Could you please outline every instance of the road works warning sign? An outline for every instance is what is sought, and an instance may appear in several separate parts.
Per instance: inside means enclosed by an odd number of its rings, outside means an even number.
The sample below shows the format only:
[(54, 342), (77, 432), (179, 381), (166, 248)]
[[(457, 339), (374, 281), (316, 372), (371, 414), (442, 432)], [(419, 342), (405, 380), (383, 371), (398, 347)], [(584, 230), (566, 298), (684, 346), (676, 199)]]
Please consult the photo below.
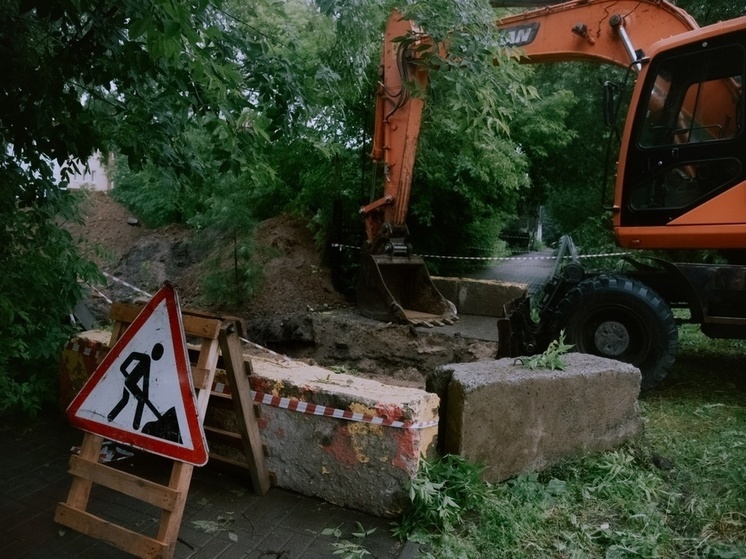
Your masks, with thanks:
[(173, 287), (167, 285), (157, 292), (120, 338), (69, 406), (67, 411), (70, 422), (83, 430), (166, 457), (200, 466), (208, 462), (207, 447), (201, 422), (198, 416), (179, 302)]

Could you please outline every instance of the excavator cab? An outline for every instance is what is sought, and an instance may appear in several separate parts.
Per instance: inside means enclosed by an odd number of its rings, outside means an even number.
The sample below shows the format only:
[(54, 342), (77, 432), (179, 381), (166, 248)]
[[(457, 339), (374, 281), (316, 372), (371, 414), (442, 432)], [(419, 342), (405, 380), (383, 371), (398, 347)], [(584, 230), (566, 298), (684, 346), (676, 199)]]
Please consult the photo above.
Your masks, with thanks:
[(649, 62), (641, 73), (632, 103), (618, 175), (615, 221), (615, 231), (620, 244), (625, 247), (659, 249), (684, 248), (742, 248), (746, 235), (742, 202), (746, 193), (746, 145), (743, 86), (746, 75), (746, 37), (741, 20), (700, 31), (698, 35), (669, 39), (651, 54)]

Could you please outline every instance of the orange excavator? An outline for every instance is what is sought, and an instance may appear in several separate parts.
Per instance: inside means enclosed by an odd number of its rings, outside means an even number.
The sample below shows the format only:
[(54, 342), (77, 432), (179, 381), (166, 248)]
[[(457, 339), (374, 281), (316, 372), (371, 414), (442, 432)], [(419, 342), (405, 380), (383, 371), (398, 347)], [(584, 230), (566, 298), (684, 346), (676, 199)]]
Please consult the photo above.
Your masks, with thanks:
[[(636, 249), (718, 249), (742, 259), (746, 251), (746, 129), (743, 88), (746, 77), (746, 17), (700, 28), (689, 14), (663, 0), (573, 0), (524, 12), (498, 21), (507, 45), (521, 48), (521, 63), (592, 60), (624, 67), (636, 75), (621, 142), (612, 212), (615, 237), (621, 247)], [(627, 259), (633, 268), (628, 274), (585, 270), (576, 259), (557, 269), (538, 306), (539, 322), (530, 319), (530, 301), (523, 299), (506, 306), (506, 317), (497, 321), (500, 338), (498, 356), (517, 356), (543, 351), (562, 331), (576, 350), (629, 362), (641, 369), (645, 390), (662, 379), (673, 362), (677, 347), (677, 326), (671, 309), (684, 308), (708, 337), (746, 338), (746, 267), (743, 263), (716, 265), (674, 263), (660, 258)], [(383, 195), (362, 208), (367, 233), (358, 288), (358, 301), (362, 314), (380, 320), (434, 324), (456, 320), (456, 308), (435, 289), (422, 259), (412, 254), (407, 232), (406, 220), (424, 98), (409, 94), (408, 82), (424, 91), (429, 71), (418, 61), (426, 45), (436, 48), (422, 30), (394, 10), (385, 31), (372, 158), (384, 165)]]

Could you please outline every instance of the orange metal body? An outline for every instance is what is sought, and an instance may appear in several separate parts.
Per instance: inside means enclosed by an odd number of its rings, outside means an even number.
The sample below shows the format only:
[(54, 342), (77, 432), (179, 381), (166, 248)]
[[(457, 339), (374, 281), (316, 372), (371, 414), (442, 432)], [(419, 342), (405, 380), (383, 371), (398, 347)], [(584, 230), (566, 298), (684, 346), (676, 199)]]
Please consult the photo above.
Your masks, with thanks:
[[(574, 0), (564, 3), (537, 9), (504, 18), (497, 22), (509, 42), (521, 49), (520, 62), (525, 63), (590, 60), (626, 67), (631, 65), (641, 73), (637, 81), (643, 80), (647, 69), (646, 64), (633, 64), (640, 52), (646, 57), (694, 38), (706, 40), (731, 28), (746, 27), (744, 18), (699, 30), (696, 22), (684, 11), (663, 0)], [(397, 38), (409, 35), (424, 44), (430, 39), (394, 10), (386, 29), (381, 64), (372, 157), (384, 166), (383, 196), (360, 209), (366, 223), (367, 249), (371, 254), (381, 254), (388, 238), (405, 236), (411, 184), (424, 103), (423, 98), (409, 95), (403, 83), (412, 81), (423, 90), (427, 83), (427, 71), (412, 61), (418, 56), (416, 48), (405, 52)], [(633, 120), (628, 117), (622, 141), (615, 197), (614, 230), (620, 245), (631, 248), (741, 248), (746, 246), (746, 184), (731, 189), (663, 225), (625, 226), (619, 219), (625, 180), (624, 168)], [(638, 87), (631, 102), (630, 118), (642, 94)], [(715, 108), (718, 95), (728, 95), (725, 91), (715, 94)]]
[[(386, 27), (381, 63), (376, 106), (372, 156), (373, 160), (384, 165), (383, 196), (360, 209), (365, 218), (367, 239), (370, 245), (375, 245), (381, 233), (388, 238), (394, 231), (405, 226), (409, 203), (411, 183), (419, 136), (424, 99), (412, 96), (405, 86), (405, 82), (414, 82), (419, 89), (425, 89), (428, 80), (427, 71), (406, 59), (407, 55), (395, 40), (406, 35), (419, 33), (410, 20), (404, 19), (398, 11), (394, 10)], [(430, 40), (423, 34), (423, 41)], [(381, 252), (373, 248), (374, 253)]]
[[(620, 154), (614, 204), (614, 231), (619, 245), (626, 248), (647, 249), (743, 249), (746, 245), (746, 181), (736, 184), (714, 197), (696, 205), (684, 214), (674, 218), (663, 225), (647, 226), (630, 226), (623, 224), (621, 219), (629, 153), (635, 146), (630, 142), (635, 124), (634, 112), (639, 109), (645, 90), (637, 86), (630, 103), (630, 113), (626, 121)], [(739, 18), (661, 40), (654, 45), (648, 54), (652, 59), (658, 53), (689, 44), (694, 40), (703, 45), (714, 39), (735, 31), (746, 29), (746, 18)], [(728, 98), (741, 95), (741, 84), (733, 83), (708, 91), (704, 112), (714, 116), (726, 106), (734, 106)], [(638, 77), (638, 84), (644, 84), (650, 67), (644, 65)]]
[[(517, 44), (526, 54), (520, 61), (528, 63), (557, 62), (579, 60), (587, 60), (627, 66), (632, 62), (618, 33), (609, 23), (613, 15), (622, 16), (624, 26), (632, 44), (637, 48), (646, 51), (654, 43), (661, 39), (698, 28), (696, 21), (686, 12), (662, 0), (575, 0), (503, 18), (496, 24), (509, 35), (512, 44)], [(538, 25), (534, 41), (522, 45), (520, 30), (529, 24)]]

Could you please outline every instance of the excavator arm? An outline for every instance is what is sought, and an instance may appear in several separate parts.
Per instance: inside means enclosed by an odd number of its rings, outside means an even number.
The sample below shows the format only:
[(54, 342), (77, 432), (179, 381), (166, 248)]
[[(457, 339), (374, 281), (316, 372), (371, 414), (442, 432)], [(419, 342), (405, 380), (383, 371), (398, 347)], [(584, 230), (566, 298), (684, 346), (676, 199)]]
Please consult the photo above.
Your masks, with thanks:
[(650, 46), (659, 40), (698, 28), (696, 21), (683, 10), (662, 0), (575, 0), (502, 18), (496, 25), (504, 32), (508, 45), (522, 48), (523, 54), (519, 60), (525, 63), (538, 63), (586, 60), (613, 64), (625, 67), (645, 56)]
[[(423, 50), (428, 47), (446, 51), (442, 45), (435, 45), (427, 35), (395, 9), (389, 19), (385, 32), (376, 105), (372, 158), (383, 166), (383, 195), (360, 209), (365, 221), (366, 237), (358, 286), (358, 304), (362, 314), (379, 320), (431, 324), (452, 322), (456, 317), (455, 307), (441, 295), (433, 285), (423, 261), (411, 254), (406, 224), (412, 178), (424, 105), (423, 97), (410, 94), (411, 83), (420, 91), (427, 87), (428, 71), (420, 61)], [(627, 67), (642, 59), (646, 50), (658, 40), (697, 28), (696, 22), (684, 11), (662, 0), (573, 0), (509, 16), (495, 23), (504, 33), (506, 46), (519, 47), (520, 63), (531, 63), (578, 60), (593, 60)]]

